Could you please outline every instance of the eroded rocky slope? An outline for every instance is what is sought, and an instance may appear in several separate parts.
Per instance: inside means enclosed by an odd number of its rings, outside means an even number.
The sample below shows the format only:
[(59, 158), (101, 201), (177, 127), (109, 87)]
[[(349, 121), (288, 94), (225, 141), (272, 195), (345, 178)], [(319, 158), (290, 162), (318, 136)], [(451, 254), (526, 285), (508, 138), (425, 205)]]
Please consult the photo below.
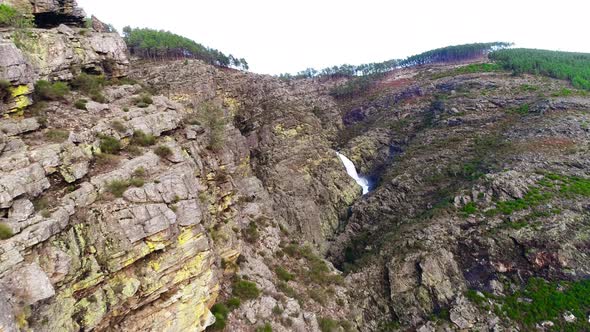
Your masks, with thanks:
[[(590, 98), (561, 81), (501, 72), (465, 74), (450, 65), (400, 69), (378, 79), (371, 89), (348, 99), (333, 99), (330, 88), (347, 82), (326, 80), (282, 81), (276, 78), (209, 66), (199, 61), (128, 62), (124, 43), (117, 35), (79, 28), (81, 14), (73, 1), (51, 3), (32, 2), (31, 12), (48, 24), (44, 29), (32, 29), (23, 43), (12, 30), (2, 31), (0, 77), (9, 81), (9, 95), (1, 102), (0, 146), (0, 329), (4, 331), (201, 331), (207, 328), (234, 331), (397, 331), (585, 329), (589, 314), (570, 301), (567, 308), (553, 307), (559, 318), (548, 321), (533, 315), (540, 277), (549, 282), (552, 293), (567, 296), (572, 289), (583, 289), (589, 273), (587, 206), (590, 188), (587, 172)], [(97, 79), (97, 73), (112, 79), (99, 81), (100, 91), (79, 89), (44, 103), (33, 97), (33, 84), (39, 80), (62, 81)], [(372, 182), (373, 190), (366, 196), (345, 171), (335, 151), (343, 151)]]
[[(117, 35), (83, 30), (63, 24), (56, 28), (31, 30), (33, 37), (49, 41), (45, 49), (14, 45), (13, 31), (7, 31), (4, 41), (8, 60), (2, 67), (4, 77), (12, 84), (1, 123), (0, 192), (3, 238), (0, 242), (0, 278), (2, 302), (2, 330), (74, 331), (83, 330), (145, 331), (201, 331), (216, 321), (209, 308), (232, 296), (232, 285), (254, 287), (257, 297), (242, 296), (243, 303), (228, 319), (232, 329), (249, 330), (271, 322), (276, 330), (318, 330), (318, 315), (325, 310), (343, 319), (348, 312), (333, 301), (330, 305), (308, 304), (298, 294), (308, 295), (308, 286), (315, 285), (314, 292), (347, 303), (347, 294), (339, 273), (299, 240), (305, 238), (321, 247), (337, 228), (341, 217), (360, 192), (342, 168), (326, 137), (333, 137), (341, 124), (316, 117), (314, 106), (327, 108), (337, 120), (338, 114), (333, 101), (319, 94), (317, 86), (290, 87), (276, 79), (216, 69), (196, 61), (183, 66), (199, 73), (193, 77), (202, 84), (195, 89), (193, 80), (185, 80), (192, 88), (174, 96), (159, 88), (151, 97), (144, 86), (114, 81), (100, 91), (99, 103), (91, 100), (96, 97), (78, 90), (52, 101), (32, 103), (32, 84), (39, 79), (62, 80), (103, 73), (114, 78), (125, 75), (128, 63), (123, 42)], [(301, 276), (301, 280), (279, 283), (279, 271), (287, 268)], [(264, 136), (249, 135), (248, 126), (264, 127)], [(315, 140), (314, 149), (298, 144)], [(268, 123), (264, 117), (269, 113), (278, 120)], [(278, 103), (266, 112), (266, 103)], [(290, 255), (284, 255), (280, 248), (288, 248)], [(150, 73), (160, 74), (157, 65)], [(285, 112), (277, 112), (279, 103)], [(285, 280), (295, 276), (287, 272)]]
[[(562, 285), (561, 292), (567, 294), (567, 285), (583, 282), (588, 277), (587, 216), (588, 192), (587, 156), (588, 132), (586, 126), (590, 104), (585, 92), (572, 90), (566, 82), (531, 76), (513, 76), (509, 73), (487, 73), (460, 75), (451, 67), (435, 66), (391, 75), (383, 80), (368, 102), (365, 96), (343, 103), (345, 118), (356, 118), (349, 128), (357, 133), (348, 133), (342, 142), (348, 155), (366, 170), (377, 172), (378, 188), (369, 196), (355, 203), (346, 227), (331, 247), (331, 259), (339, 266), (350, 271), (347, 279), (370, 284), (355, 291), (355, 303), (365, 303), (364, 312), (370, 329), (412, 327), (424, 331), (451, 329), (497, 330), (506, 329), (551, 329), (585, 329), (588, 314), (581, 309), (574, 320), (566, 318), (576, 305), (561, 307), (553, 302), (549, 307), (558, 312), (558, 319), (550, 322), (526, 318), (534, 310), (547, 310), (542, 303), (531, 301), (534, 291), (526, 295), (515, 292), (539, 278)], [(509, 299), (532, 302), (529, 307), (518, 308)]]

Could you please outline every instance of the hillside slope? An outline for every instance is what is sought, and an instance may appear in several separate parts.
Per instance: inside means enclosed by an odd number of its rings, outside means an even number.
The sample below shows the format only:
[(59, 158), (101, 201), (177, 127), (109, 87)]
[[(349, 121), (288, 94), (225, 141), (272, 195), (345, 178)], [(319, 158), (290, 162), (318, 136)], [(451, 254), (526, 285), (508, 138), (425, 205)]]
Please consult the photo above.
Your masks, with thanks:
[[(193, 331), (342, 331), (551, 330), (588, 330), (589, 203), (590, 185), (588, 158), (590, 97), (565, 81), (505, 71), (489, 64), (429, 65), (400, 69), (375, 77), (367, 89), (335, 99), (334, 86), (348, 83), (346, 78), (288, 80), (211, 66), (197, 60), (159, 61), (129, 61), (121, 37), (77, 27), (80, 19), (69, 12), (52, 15), (46, 29), (33, 29), (31, 37), (53, 47), (29, 48), (15, 42), (15, 29), (2, 32), (0, 78), (7, 81), (2, 99), (0, 127), (0, 329), (4, 331)], [(346, 154), (372, 183), (372, 191), (362, 197), (360, 188), (347, 174), (335, 151)], [(54, 84), (40, 80), (68, 82)]]

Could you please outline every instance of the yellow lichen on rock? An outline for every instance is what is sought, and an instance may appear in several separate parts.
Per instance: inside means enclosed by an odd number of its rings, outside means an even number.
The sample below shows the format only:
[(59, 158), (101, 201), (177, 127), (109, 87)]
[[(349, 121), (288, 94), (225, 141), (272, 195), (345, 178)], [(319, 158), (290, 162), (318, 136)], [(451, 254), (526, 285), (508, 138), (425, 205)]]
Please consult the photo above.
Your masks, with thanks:
[(28, 85), (24, 84), (16, 86), (12, 87), (9, 87), (10, 96), (12, 100), (12, 104), (15, 106), (8, 112), (21, 116), (23, 111), (27, 106), (31, 105), (31, 99), (29, 96), (32, 92)]
[(203, 268), (204, 258), (210, 254), (210, 251), (200, 253), (183, 264), (182, 268), (178, 270), (173, 280), (173, 283), (178, 283), (182, 281), (186, 280), (199, 274), (207, 270)]
[(187, 94), (176, 93), (171, 95), (170, 94), (170, 99), (176, 102), (183, 103), (187, 103), (191, 101), (191, 96)]
[(298, 125), (292, 128), (286, 129), (283, 124), (278, 124), (273, 128), (273, 132), (277, 135), (283, 138), (287, 139), (296, 137), (305, 129), (304, 125)]
[(223, 106), (227, 108), (229, 112), (229, 114), (233, 117), (236, 115), (239, 110), (241, 106), (241, 104), (237, 99), (227, 96), (223, 98)]

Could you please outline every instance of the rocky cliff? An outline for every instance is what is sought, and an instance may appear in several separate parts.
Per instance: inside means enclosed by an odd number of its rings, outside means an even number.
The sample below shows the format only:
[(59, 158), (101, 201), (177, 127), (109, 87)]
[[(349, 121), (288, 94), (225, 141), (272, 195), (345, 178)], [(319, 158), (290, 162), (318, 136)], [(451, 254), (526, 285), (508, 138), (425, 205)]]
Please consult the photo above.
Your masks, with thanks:
[[(284, 330), (318, 330), (316, 305), (305, 304), (298, 292), (307, 296), (307, 283), (317, 284), (317, 292), (347, 302), (347, 295), (339, 273), (303, 244), (305, 239), (325, 250), (325, 239), (333, 235), (350, 204), (361, 194), (339, 163), (330, 142), (341, 125), (334, 101), (324, 95), (325, 88), (311, 83), (292, 86), (272, 78), (218, 69), (199, 62), (152, 64), (139, 82), (154, 82), (156, 95), (137, 84), (103, 86), (100, 102), (88, 101), (82, 106), (78, 103), (95, 97), (78, 90), (55, 100), (32, 103), (33, 84), (40, 79), (65, 82), (83, 75), (125, 76), (128, 63), (124, 42), (115, 34), (106, 34), (61, 24), (57, 28), (29, 30), (30, 45), (14, 39), (15, 30), (4, 32), (2, 78), (10, 82), (10, 96), (3, 105), (0, 187), (3, 238), (0, 242), (0, 279), (3, 308), (0, 323), (3, 330), (75, 331), (79, 330), (170, 331), (200, 331), (215, 322), (210, 306), (232, 296), (232, 285), (252, 285), (261, 295), (255, 298), (237, 296), (246, 302), (228, 318), (234, 327), (245, 330), (271, 322)], [(283, 267), (302, 275), (311, 271), (313, 279), (280, 283), (278, 273)], [(347, 314), (334, 303), (325, 307), (343, 317)], [(163, 81), (173, 94), (155, 83)], [(289, 248), (286, 256), (280, 248)]]
[[(79, 28), (80, 13), (74, 2), (24, 2), (31, 14), (52, 13), (48, 25), (28, 31), (26, 39), (16, 30), (3, 30), (0, 45), (0, 79), (8, 81), (8, 96), (2, 99), (0, 127), (0, 331), (202, 331), (206, 328), (231, 331), (404, 331), (585, 329), (588, 318), (582, 301), (589, 272), (587, 207), (590, 195), (587, 156), (590, 98), (564, 81), (505, 72), (467, 73), (447, 64), (401, 69), (375, 79), (371, 88), (350, 98), (336, 99), (329, 94), (333, 86), (346, 81), (318, 80), (283, 81), (273, 77), (214, 67), (197, 61), (128, 62), (125, 44), (118, 35)], [(75, 88), (84, 79), (93, 91), (78, 88), (46, 101), (38, 90), (32, 99), (34, 84), (40, 80), (69, 82)], [(364, 197), (335, 154), (337, 150), (347, 155), (372, 182), (373, 190)], [(540, 307), (534, 305), (550, 302), (559, 305)], [(546, 319), (550, 310), (558, 319)]]
[(2, 54), (0, 61), (0, 77), (10, 83), (9, 95), (0, 107), (0, 114), (20, 112), (32, 102), (31, 97), (34, 83), (41, 79), (53, 81), (58, 80), (70, 80), (81, 73), (101, 74), (105, 73), (114, 77), (121, 77), (126, 76), (129, 63), (125, 43), (117, 33), (102, 33), (89, 29), (66, 25), (62, 23), (58, 26), (50, 29), (10, 29), (0, 33), (0, 50)]

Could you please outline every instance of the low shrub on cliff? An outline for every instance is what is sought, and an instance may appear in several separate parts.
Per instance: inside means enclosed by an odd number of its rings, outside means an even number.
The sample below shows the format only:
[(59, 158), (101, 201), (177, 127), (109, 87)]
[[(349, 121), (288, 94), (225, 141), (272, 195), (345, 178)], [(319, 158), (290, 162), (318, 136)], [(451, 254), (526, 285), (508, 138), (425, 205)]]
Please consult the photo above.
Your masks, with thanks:
[(221, 108), (210, 103), (206, 103), (201, 105), (199, 109), (200, 116), (204, 119), (204, 124), (208, 127), (209, 131), (209, 141), (208, 148), (214, 151), (216, 151), (222, 148), (224, 143), (224, 131), (226, 124), (226, 120), (224, 112)]
[(242, 231), (242, 235), (247, 242), (251, 243), (255, 243), (259, 238), (259, 234), (257, 226), (255, 222), (251, 221), (247, 228), (243, 229)]
[(74, 105), (77, 109), (82, 110), (87, 110), (86, 103), (87, 105), (87, 100), (85, 99), (80, 99), (76, 101)]
[(94, 101), (101, 103), (107, 102), (107, 100), (102, 93), (103, 88), (106, 83), (105, 77), (102, 75), (93, 75), (82, 73), (71, 81), (71, 85), (73, 89), (81, 92), (87, 95)]
[(135, 130), (133, 134), (131, 141), (132, 144), (142, 146), (150, 146), (155, 144), (156, 139), (153, 135), (149, 134), (147, 134), (141, 130)]
[(115, 120), (111, 122), (111, 127), (116, 130), (116, 131), (120, 133), (125, 133), (127, 130), (127, 128), (121, 121)]
[(292, 244), (285, 247), (283, 250), (286, 254), (294, 258), (299, 259), (304, 258), (307, 264), (307, 269), (304, 273), (300, 273), (300, 277), (307, 280), (307, 282), (315, 283), (320, 285), (341, 284), (343, 280), (342, 276), (332, 273), (324, 260), (314, 253), (312, 248), (307, 246), (302, 247)]
[(36, 99), (41, 100), (46, 100), (53, 101), (65, 99), (65, 97), (70, 91), (69, 87), (66, 83), (62, 82), (57, 82), (51, 83), (45, 80), (40, 80), (35, 83), (35, 93)]
[(20, 12), (16, 9), (6, 4), (0, 4), (0, 27), (9, 27), (7, 26), (18, 28), (26, 28), (33, 27), (32, 18)]
[(13, 232), (11, 228), (7, 225), (4, 223), (0, 223), (0, 240), (1, 240), (7, 239), (13, 236)]
[(12, 22), (17, 15), (18, 14), (16, 10), (17, 9), (12, 8), (12, 7), (5, 4), (0, 4), (0, 26), (10, 26)]
[(112, 194), (116, 197), (122, 197), (123, 193), (128, 189), (130, 185), (127, 181), (121, 180), (114, 180), (106, 184), (106, 190)]
[(133, 171), (133, 177), (135, 178), (144, 179), (147, 175), (147, 173), (144, 167), (139, 167)]
[(117, 154), (120, 152), (121, 148), (121, 144), (119, 140), (111, 136), (107, 136), (105, 135), (100, 137), (100, 149), (102, 153), (113, 154)]
[(294, 279), (294, 275), (282, 267), (280, 266), (278, 266), (275, 270), (275, 272), (278, 278), (283, 281), (289, 281)]
[(154, 149), (154, 153), (159, 156), (159, 157), (164, 159), (169, 157), (173, 154), (172, 150), (168, 147), (163, 145), (160, 145)]
[(318, 323), (319, 327), (322, 332), (333, 332), (337, 331), (339, 327), (339, 323), (337, 321), (330, 318), (319, 317), (318, 319)]
[(214, 316), (215, 316), (216, 320), (214, 324), (208, 328), (214, 330), (221, 330), (225, 329), (227, 317), (229, 313), (240, 306), (241, 301), (237, 298), (230, 298), (224, 303), (218, 303), (212, 306), (211, 311)]
[(257, 298), (260, 294), (260, 290), (257, 287), (255, 283), (241, 279), (237, 279), (233, 284), (232, 294), (240, 299), (245, 300), (249, 300)]
[(381, 75), (372, 76), (354, 77), (352, 78), (345, 83), (334, 87), (331, 90), (329, 94), (336, 98), (351, 98), (362, 94), (367, 92), (374, 86), (377, 79)]
[(230, 310), (222, 303), (217, 303), (211, 307), (211, 313), (214, 315), (215, 319), (215, 323), (211, 326), (210, 327), (211, 330), (223, 330), (226, 326), (226, 322), (228, 314), (229, 316)]
[(145, 92), (138, 97), (135, 98), (134, 101), (137, 107), (144, 108), (148, 107), (149, 105), (153, 104), (153, 100), (151, 96)]
[(107, 183), (106, 187), (106, 191), (112, 194), (116, 197), (122, 197), (124, 192), (131, 186), (136, 187), (142, 187), (144, 184), (144, 180), (140, 178), (132, 178), (127, 180), (114, 180)]

